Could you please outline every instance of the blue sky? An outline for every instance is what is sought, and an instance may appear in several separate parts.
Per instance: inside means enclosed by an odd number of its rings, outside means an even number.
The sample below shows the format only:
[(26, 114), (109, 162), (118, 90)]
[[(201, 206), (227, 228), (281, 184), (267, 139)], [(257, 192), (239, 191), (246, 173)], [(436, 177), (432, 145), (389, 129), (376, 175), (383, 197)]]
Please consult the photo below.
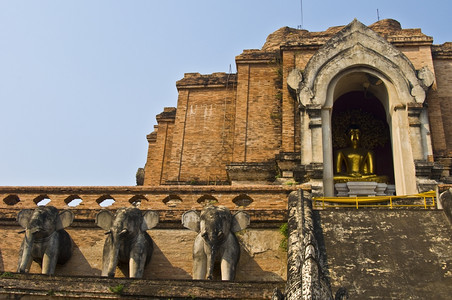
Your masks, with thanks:
[[(235, 57), (245, 49), (261, 48), (267, 36), (280, 27), (287, 26), (297, 28), (301, 23), (300, 1), (262, 0), (197, 1), (177, 0), (154, 1), (148, 0), (0, 0), (0, 185), (135, 185), (136, 169), (145, 165), (147, 152), (146, 135), (154, 130), (155, 116), (168, 106), (176, 106), (177, 96), (175, 82), (188, 72), (207, 74), (214, 72), (228, 72), (230, 64), (235, 73)], [(377, 20), (377, 8), (381, 19), (390, 18), (398, 20), (404, 28), (422, 28), (424, 33), (434, 37), (434, 43), (439, 44), (452, 40), (450, 32), (451, 25), (452, 0), (433, 0), (419, 5), (416, 1), (400, 0), (312, 1), (303, 0), (303, 28), (312, 31), (322, 31), (332, 26), (349, 24), (355, 17), (368, 26)]]

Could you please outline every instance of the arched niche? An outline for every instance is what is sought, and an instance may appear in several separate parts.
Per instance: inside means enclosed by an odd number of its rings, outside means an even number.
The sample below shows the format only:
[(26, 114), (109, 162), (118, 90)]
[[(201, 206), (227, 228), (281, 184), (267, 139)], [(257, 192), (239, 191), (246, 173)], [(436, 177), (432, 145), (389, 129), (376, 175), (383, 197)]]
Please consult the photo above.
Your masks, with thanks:
[(375, 95), (378, 94), (384, 101), (387, 97), (385, 91), (378, 91), (381, 89), (385, 90), (383, 82), (377, 78), (367, 73), (352, 73), (342, 78), (341, 82), (337, 84), (331, 119), (332, 129), (331, 131), (334, 156), (339, 149), (348, 147), (349, 142), (347, 132), (351, 125), (357, 125), (361, 130), (361, 146), (372, 151), (375, 156), (375, 174), (382, 176), (387, 176), (390, 184), (394, 184), (394, 177), (393, 154), (391, 142), (391, 136), (388, 123), (386, 110), (382, 101)]
[(345, 93), (360, 90), (367, 84), (369, 90), (380, 101), (384, 108), (391, 138), (392, 154), (394, 162), (394, 178), (397, 194), (412, 194), (417, 192), (415, 164), (415, 160), (421, 160), (431, 154), (430, 143), (428, 133), (428, 124), (418, 124), (423, 122), (416, 112), (422, 110), (422, 104), (425, 99), (425, 92), (417, 78), (415, 69), (406, 56), (380, 36), (359, 22), (355, 20), (328, 41), (309, 61), (303, 73), (303, 79), (299, 86), (297, 98), (302, 109), (300, 117), (302, 146), (301, 153), (301, 164), (309, 167), (309, 165), (320, 166), (323, 170), (322, 188), (325, 196), (334, 196), (333, 167), (333, 155), (331, 129), (331, 121), (333, 106), (336, 100)]
[[(410, 127), (408, 116), (407, 106), (411, 103), (415, 102), (413, 98), (409, 93), (407, 86), (402, 84), (403, 81), (398, 74), (390, 74), (397, 77), (393, 80), (380, 70), (359, 64), (358, 66), (351, 66), (344, 70), (340, 71), (334, 76), (322, 78), (328, 80), (325, 82), (326, 89), (321, 110), (322, 135), (322, 158), (324, 171), (323, 176), (323, 186), (325, 195), (330, 196), (334, 196), (333, 167), (333, 154), (331, 130), (332, 126), (331, 121), (333, 105), (340, 96), (347, 92), (359, 90), (358, 85), (363, 88), (369, 84), (367, 92), (373, 94), (381, 103), (384, 108), (384, 113), (389, 126), (390, 137), (394, 170), (394, 182), (396, 186), (396, 193), (400, 195), (417, 193), (414, 158), (413, 153), (415, 148), (419, 148), (419, 139), (413, 138), (410, 134)], [(374, 79), (371, 81), (381, 82), (379, 85), (371, 84), (369, 79)], [(393, 82), (403, 86), (396, 87)], [(321, 73), (329, 71), (325, 68)]]

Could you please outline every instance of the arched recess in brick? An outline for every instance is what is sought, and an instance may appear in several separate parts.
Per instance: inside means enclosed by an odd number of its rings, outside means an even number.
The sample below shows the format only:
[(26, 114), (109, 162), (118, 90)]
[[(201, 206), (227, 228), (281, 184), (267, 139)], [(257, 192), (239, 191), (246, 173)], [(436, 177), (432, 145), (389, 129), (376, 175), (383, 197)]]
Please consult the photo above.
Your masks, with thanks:
[(20, 199), (17, 195), (13, 194), (12, 194), (10, 195), (9, 195), (3, 199), (3, 202), (8, 205), (11, 206), (17, 204), (20, 200)]
[(240, 195), (235, 197), (232, 201), (237, 207), (246, 207), (253, 203), (253, 199), (249, 196), (245, 194), (240, 194)]
[(111, 206), (115, 202), (114, 198), (109, 195), (104, 195), (100, 197), (95, 201), (99, 204), (99, 206), (103, 207), (107, 207)]
[(130, 200), (129, 198), (129, 203), (133, 205), (134, 206), (138, 207), (140, 206), (142, 201), (149, 201), (145, 196), (141, 195), (137, 195), (133, 196)]
[(177, 195), (170, 195), (163, 199), (162, 202), (169, 207), (176, 207), (181, 203), (183, 202), (181, 198)]
[(33, 202), (38, 206), (44, 206), (48, 205), (51, 201), (49, 197), (46, 195), (40, 195), (34, 199)]
[(217, 204), (218, 202), (218, 201), (214, 196), (207, 194), (202, 196), (196, 201), (203, 206), (210, 204)]
[[(381, 102), (385, 109), (390, 130), (394, 163), (394, 175), (397, 195), (417, 193), (415, 166), (415, 160), (424, 160), (432, 154), (428, 125), (420, 115), (425, 113), (422, 104), (425, 99), (425, 91), (421, 82), (417, 77), (415, 68), (408, 58), (399, 50), (382, 37), (356, 20), (335, 35), (310, 58), (303, 73), (303, 78), (298, 89), (298, 95), (297, 100), (302, 108), (301, 119), (301, 133), (302, 139), (301, 164), (313, 168), (321, 169), (323, 176), (323, 191), (325, 196), (334, 196), (333, 152), (331, 140), (331, 114), (334, 102), (344, 93), (353, 91), (358, 89), (347, 79), (357, 75), (377, 80), (380, 84), (372, 84), (372, 80), (361, 82), (359, 89), (373, 87), (372, 92)], [(407, 114), (410, 109), (417, 113), (416, 120)], [(412, 127), (418, 123), (423, 126)]]
[(73, 207), (79, 206), (83, 201), (78, 195), (69, 195), (64, 201), (68, 206)]

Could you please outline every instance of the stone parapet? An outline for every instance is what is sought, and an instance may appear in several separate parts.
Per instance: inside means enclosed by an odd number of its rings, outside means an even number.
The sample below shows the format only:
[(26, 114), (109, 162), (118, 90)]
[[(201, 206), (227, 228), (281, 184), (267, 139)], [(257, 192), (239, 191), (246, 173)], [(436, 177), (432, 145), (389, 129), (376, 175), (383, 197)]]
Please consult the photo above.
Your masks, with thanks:
[(81, 204), (71, 208), (84, 209), (102, 209), (101, 202), (108, 200), (113, 203), (107, 208), (115, 209), (133, 204), (139, 205), (141, 209), (172, 210), (201, 209), (206, 199), (214, 200), (230, 209), (238, 209), (241, 198), (247, 198), (247, 209), (287, 209), (287, 197), (290, 192), (299, 188), (309, 190), (309, 185), (286, 186), (266, 185), (220, 186), (192, 186), (188, 185), (172, 186), (94, 186), (90, 187), (84, 186), (38, 187), (0, 186), (0, 208), (12, 208), (19, 209), (36, 207), (37, 203), (45, 199), (50, 199), (49, 205), (59, 208), (70, 208), (69, 203), (74, 200), (81, 199)]

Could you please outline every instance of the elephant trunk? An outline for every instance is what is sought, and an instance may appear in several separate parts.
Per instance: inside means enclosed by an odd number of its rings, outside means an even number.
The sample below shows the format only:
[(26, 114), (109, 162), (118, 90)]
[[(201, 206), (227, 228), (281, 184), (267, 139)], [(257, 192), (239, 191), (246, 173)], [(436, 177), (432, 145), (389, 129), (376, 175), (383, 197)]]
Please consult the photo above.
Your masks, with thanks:
[(216, 247), (211, 247), (210, 260), (210, 264), (209, 266), (207, 279), (210, 280), (214, 279), (213, 278), (213, 273), (215, 260), (217, 249)]
[(118, 265), (119, 256), (119, 252), (121, 240), (128, 232), (127, 229), (123, 229), (122, 231), (114, 233), (112, 231), (112, 240), (111, 251), (110, 251), (108, 259), (107, 274), (103, 274), (106, 275), (111, 278), (113, 278), (115, 274), (117, 265)]
[(113, 247), (109, 256), (108, 264), (107, 269), (107, 274), (104, 274), (111, 278), (113, 278), (115, 274), (116, 269), (118, 262), (119, 249), (119, 245), (113, 245)]
[(212, 280), (213, 278), (213, 273), (216, 255), (219, 248), (222, 243), (224, 238), (224, 234), (220, 229), (219, 231), (208, 234), (206, 231), (203, 236), (208, 242), (211, 251), (210, 252), (210, 261), (207, 279)]
[(27, 272), (30, 267), (32, 260), (32, 251), (35, 233), (39, 231), (38, 227), (33, 229), (26, 229), (25, 233), (25, 237), (23, 242), (22, 251), (18, 268), (18, 273), (23, 273)]

